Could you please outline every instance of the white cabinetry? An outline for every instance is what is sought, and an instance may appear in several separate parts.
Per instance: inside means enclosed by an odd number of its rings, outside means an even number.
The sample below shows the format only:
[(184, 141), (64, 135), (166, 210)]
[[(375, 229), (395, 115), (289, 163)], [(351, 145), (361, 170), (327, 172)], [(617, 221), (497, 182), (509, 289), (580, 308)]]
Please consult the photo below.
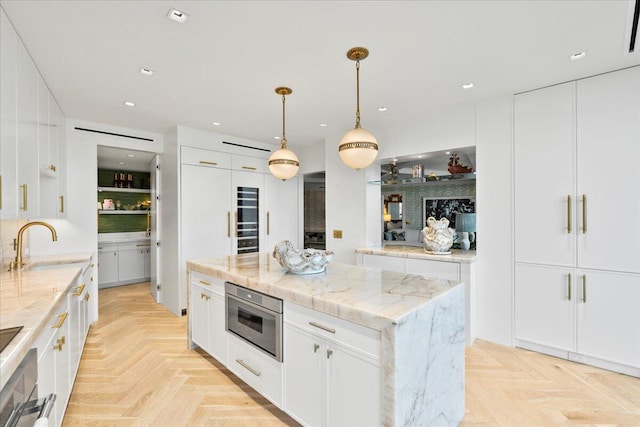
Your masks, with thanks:
[[(640, 303), (640, 229), (617, 229), (615, 221), (640, 217), (639, 192), (640, 170), (620, 161), (620, 156), (626, 159), (640, 158), (640, 66), (517, 95), (515, 99), (515, 248), (516, 273), (515, 294), (515, 331), (516, 345), (627, 373), (640, 374), (640, 338), (638, 316)], [(620, 207), (621, 218), (611, 211), (611, 207)], [(531, 173), (543, 170), (550, 173)]]
[(108, 244), (100, 244), (98, 248), (98, 273), (99, 283), (102, 288), (102, 284), (110, 284), (118, 281), (118, 243)]
[(302, 234), (298, 227), (298, 216), (300, 212), (299, 200), (300, 184), (300, 177), (297, 176), (285, 181), (280, 180), (269, 174), (265, 176), (265, 235), (266, 233), (264, 250), (271, 251), (277, 243), (284, 240), (288, 240), (292, 242), (295, 247), (300, 247), (300, 238)]
[(98, 258), (98, 275), (100, 288), (141, 282), (149, 279), (150, 269), (149, 267), (150, 259), (149, 243), (145, 241), (133, 241), (135, 242), (109, 243), (101, 243), (99, 247)]
[(284, 351), (285, 411), (304, 425), (315, 426), (367, 426), (380, 425), (381, 373), (379, 365), (380, 343), (380, 335), (377, 331), (293, 304), (286, 303), (284, 311), (285, 318), (284, 335)]
[(17, 217), (18, 207), (17, 154), (17, 120), (16, 113), (17, 91), (16, 83), (17, 75), (17, 53), (18, 37), (3, 10), (0, 9), (0, 94), (0, 169), (1, 173), (0, 180), (0, 219), (13, 219)]
[(192, 341), (223, 364), (227, 363), (227, 338), (225, 328), (224, 282), (220, 280), (211, 278), (192, 271), (190, 275), (190, 294), (191, 298), (189, 320)]
[(118, 282), (129, 282), (145, 278), (144, 277), (144, 252), (141, 250), (140, 243), (118, 243)]

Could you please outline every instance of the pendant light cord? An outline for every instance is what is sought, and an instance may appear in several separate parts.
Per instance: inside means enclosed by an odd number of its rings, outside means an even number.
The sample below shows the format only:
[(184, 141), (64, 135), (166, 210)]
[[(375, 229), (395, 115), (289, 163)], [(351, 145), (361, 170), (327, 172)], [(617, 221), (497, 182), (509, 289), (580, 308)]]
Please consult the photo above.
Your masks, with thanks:
[(285, 96), (283, 93), (282, 98), (283, 113), (282, 126), (282, 135), (281, 147), (282, 149), (286, 149), (286, 144), (287, 142), (285, 132)]
[(356, 70), (357, 80), (356, 84), (357, 92), (357, 104), (356, 119), (356, 123), (355, 128), (361, 128), (360, 121), (360, 115), (359, 100), (360, 102), (359, 93), (359, 76), (360, 64), (360, 60), (356, 60)]

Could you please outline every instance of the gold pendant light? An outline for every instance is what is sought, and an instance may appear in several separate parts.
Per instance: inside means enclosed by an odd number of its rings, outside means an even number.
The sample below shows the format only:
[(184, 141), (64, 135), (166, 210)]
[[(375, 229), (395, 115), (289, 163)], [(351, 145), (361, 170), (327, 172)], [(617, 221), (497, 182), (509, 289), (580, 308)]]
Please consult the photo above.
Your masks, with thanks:
[(351, 60), (356, 61), (357, 91), (357, 100), (356, 121), (355, 128), (346, 133), (343, 137), (339, 145), (339, 154), (342, 161), (349, 167), (357, 170), (365, 168), (371, 164), (376, 158), (378, 151), (378, 143), (375, 137), (369, 132), (361, 128), (360, 121), (359, 94), (359, 77), (360, 61), (368, 57), (369, 53), (367, 49), (363, 47), (354, 47), (347, 52), (347, 57)]
[(270, 171), (275, 177), (284, 181), (295, 176), (299, 169), (299, 161), (296, 155), (286, 147), (287, 143), (285, 131), (285, 96), (291, 94), (292, 90), (287, 87), (277, 87), (275, 90), (276, 93), (282, 96), (282, 105), (283, 111), (281, 147), (270, 156), (268, 163)]

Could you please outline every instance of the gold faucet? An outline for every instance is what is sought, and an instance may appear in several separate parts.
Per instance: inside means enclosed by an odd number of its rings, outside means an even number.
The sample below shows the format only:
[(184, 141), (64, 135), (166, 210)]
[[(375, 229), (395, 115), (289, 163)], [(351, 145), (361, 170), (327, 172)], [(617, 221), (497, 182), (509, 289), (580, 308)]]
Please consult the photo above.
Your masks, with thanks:
[(19, 229), (18, 233), (17, 242), (17, 246), (16, 250), (17, 252), (15, 260), (10, 263), (9, 271), (13, 271), (20, 268), (25, 265), (22, 256), (22, 248), (23, 234), (26, 229), (32, 226), (41, 225), (47, 227), (51, 232), (53, 241), (57, 241), (57, 234), (55, 228), (49, 224), (45, 222), (41, 221), (33, 221), (26, 224)]

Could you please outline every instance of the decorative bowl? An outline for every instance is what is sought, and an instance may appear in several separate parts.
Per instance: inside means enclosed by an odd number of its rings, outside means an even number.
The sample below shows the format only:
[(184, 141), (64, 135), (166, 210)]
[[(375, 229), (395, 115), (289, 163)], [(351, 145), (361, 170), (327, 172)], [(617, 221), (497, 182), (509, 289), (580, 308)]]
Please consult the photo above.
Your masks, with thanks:
[(294, 274), (314, 274), (324, 272), (327, 264), (331, 261), (334, 253), (330, 251), (311, 249), (296, 250), (290, 241), (286, 240), (278, 243), (274, 246), (273, 256), (285, 270)]

